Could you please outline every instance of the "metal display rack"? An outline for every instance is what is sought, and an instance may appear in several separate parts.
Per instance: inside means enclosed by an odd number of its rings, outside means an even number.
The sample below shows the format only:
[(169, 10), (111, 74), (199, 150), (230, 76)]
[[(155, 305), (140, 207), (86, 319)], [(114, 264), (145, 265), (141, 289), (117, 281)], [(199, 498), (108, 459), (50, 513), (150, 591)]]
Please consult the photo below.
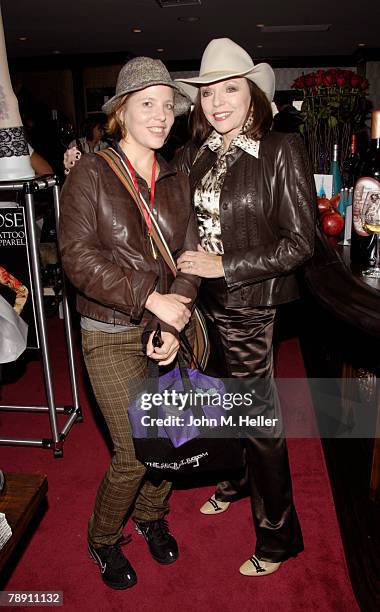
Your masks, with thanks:
[[(63, 457), (63, 443), (73, 424), (82, 420), (82, 414), (80, 406), (74, 359), (73, 338), (70, 312), (67, 299), (64, 276), (62, 271), (62, 303), (72, 400), (72, 405), (56, 406), (54, 395), (52, 371), (49, 353), (47, 329), (43, 298), (43, 290), (40, 269), (40, 261), (36, 231), (34, 204), (34, 193), (45, 190), (52, 189), (55, 215), (57, 227), (59, 222), (59, 191), (58, 180), (57, 176), (49, 176), (30, 179), (0, 182), (0, 191), (14, 191), (23, 193), (25, 205), (33, 286), (36, 303), (37, 326), (40, 340), (40, 349), (42, 360), (47, 405), (0, 405), (0, 411), (35, 412), (49, 412), (51, 438), (32, 439), (28, 438), (6, 438), (0, 437), (0, 445), (22, 445), (42, 447), (52, 449), (56, 458)], [(69, 416), (61, 430), (58, 432), (57, 413), (63, 413)]]

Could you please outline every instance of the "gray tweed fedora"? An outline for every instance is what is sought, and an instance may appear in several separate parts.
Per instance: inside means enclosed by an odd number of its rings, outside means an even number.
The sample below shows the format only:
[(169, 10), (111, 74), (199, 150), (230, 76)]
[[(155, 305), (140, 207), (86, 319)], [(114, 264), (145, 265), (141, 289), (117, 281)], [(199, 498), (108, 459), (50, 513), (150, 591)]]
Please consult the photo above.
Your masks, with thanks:
[(191, 101), (188, 95), (182, 90), (181, 86), (172, 80), (168, 71), (163, 63), (159, 60), (146, 57), (136, 57), (127, 62), (120, 71), (118, 76), (115, 95), (103, 105), (102, 109), (106, 114), (110, 114), (113, 110), (117, 101), (121, 96), (141, 90), (154, 85), (166, 85), (170, 87), (174, 90), (174, 115), (177, 116), (186, 113), (191, 106)]

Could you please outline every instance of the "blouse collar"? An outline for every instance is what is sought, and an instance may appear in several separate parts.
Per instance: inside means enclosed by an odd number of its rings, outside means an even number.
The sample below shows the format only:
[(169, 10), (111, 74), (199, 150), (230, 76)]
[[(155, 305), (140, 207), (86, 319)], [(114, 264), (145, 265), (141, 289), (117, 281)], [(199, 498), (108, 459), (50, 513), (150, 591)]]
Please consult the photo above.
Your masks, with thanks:
[(224, 151), (222, 135), (215, 130), (214, 130), (202, 145), (199, 151), (199, 153), (208, 147), (211, 151), (216, 152), (220, 155), (231, 153), (234, 147), (238, 147), (250, 155), (257, 158), (259, 157), (260, 141), (249, 138), (245, 133), (251, 126), (253, 122), (252, 114), (246, 122), (240, 133), (233, 139), (227, 152)]

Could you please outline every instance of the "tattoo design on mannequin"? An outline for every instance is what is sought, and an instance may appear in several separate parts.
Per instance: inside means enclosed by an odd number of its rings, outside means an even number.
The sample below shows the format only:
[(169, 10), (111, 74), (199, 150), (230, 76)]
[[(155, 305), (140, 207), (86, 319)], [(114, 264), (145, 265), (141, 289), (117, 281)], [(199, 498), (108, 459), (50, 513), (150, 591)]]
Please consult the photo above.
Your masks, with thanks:
[(23, 125), (20, 127), (8, 128), (0, 129), (0, 158), (3, 157), (24, 156), (29, 154), (27, 143), (25, 138)]
[(0, 121), (3, 121), (9, 119), (8, 105), (7, 104), (6, 99), (3, 88), (0, 84)]

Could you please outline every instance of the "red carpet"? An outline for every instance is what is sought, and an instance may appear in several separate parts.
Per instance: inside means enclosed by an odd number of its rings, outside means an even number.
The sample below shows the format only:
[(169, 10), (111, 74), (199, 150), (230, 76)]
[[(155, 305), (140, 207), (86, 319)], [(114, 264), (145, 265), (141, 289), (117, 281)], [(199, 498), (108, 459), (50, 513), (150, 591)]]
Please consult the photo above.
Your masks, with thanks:
[[(65, 611), (82, 610), (164, 612), (177, 609), (181, 612), (271, 612), (279, 609), (283, 612), (311, 610), (352, 612), (358, 609), (350, 585), (320, 442), (316, 440), (290, 439), (289, 448), (296, 503), (304, 534), (305, 553), (285, 563), (277, 574), (259, 579), (243, 577), (238, 572), (238, 566), (254, 551), (254, 540), (248, 499), (237, 502), (224, 514), (214, 517), (204, 517), (197, 509), (214, 488), (208, 487), (174, 491), (171, 500), (170, 526), (180, 545), (180, 559), (171, 566), (160, 566), (152, 560), (143, 539), (134, 532), (131, 523), (126, 524), (125, 534), (133, 532), (132, 542), (124, 549), (138, 573), (138, 586), (126, 591), (113, 591), (101, 583), (98, 569), (88, 557), (86, 549), (86, 525), (100, 479), (107, 466), (109, 452), (93, 417), (80, 375), (84, 423), (74, 425), (64, 445), (64, 459), (54, 459), (51, 451), (37, 448), (0, 446), (0, 465), (4, 471), (46, 473), (49, 481), (48, 509), (15, 568), (6, 586), (6, 590), (63, 591)], [(47, 415), (20, 414), (0, 412), (1, 435), (35, 437), (50, 436)], [(43, 386), (39, 363), (30, 363), (26, 374), (19, 382), (3, 388), (3, 403), (24, 403), (26, 396), (30, 402), (43, 403)], [(55, 385), (57, 402), (71, 403), (60, 321), (50, 321)], [(297, 340), (288, 340), (280, 345), (277, 357), (279, 376), (305, 377)], [(297, 403), (311, 404), (306, 382), (295, 397), (282, 397), (285, 411), (297, 411)]]

